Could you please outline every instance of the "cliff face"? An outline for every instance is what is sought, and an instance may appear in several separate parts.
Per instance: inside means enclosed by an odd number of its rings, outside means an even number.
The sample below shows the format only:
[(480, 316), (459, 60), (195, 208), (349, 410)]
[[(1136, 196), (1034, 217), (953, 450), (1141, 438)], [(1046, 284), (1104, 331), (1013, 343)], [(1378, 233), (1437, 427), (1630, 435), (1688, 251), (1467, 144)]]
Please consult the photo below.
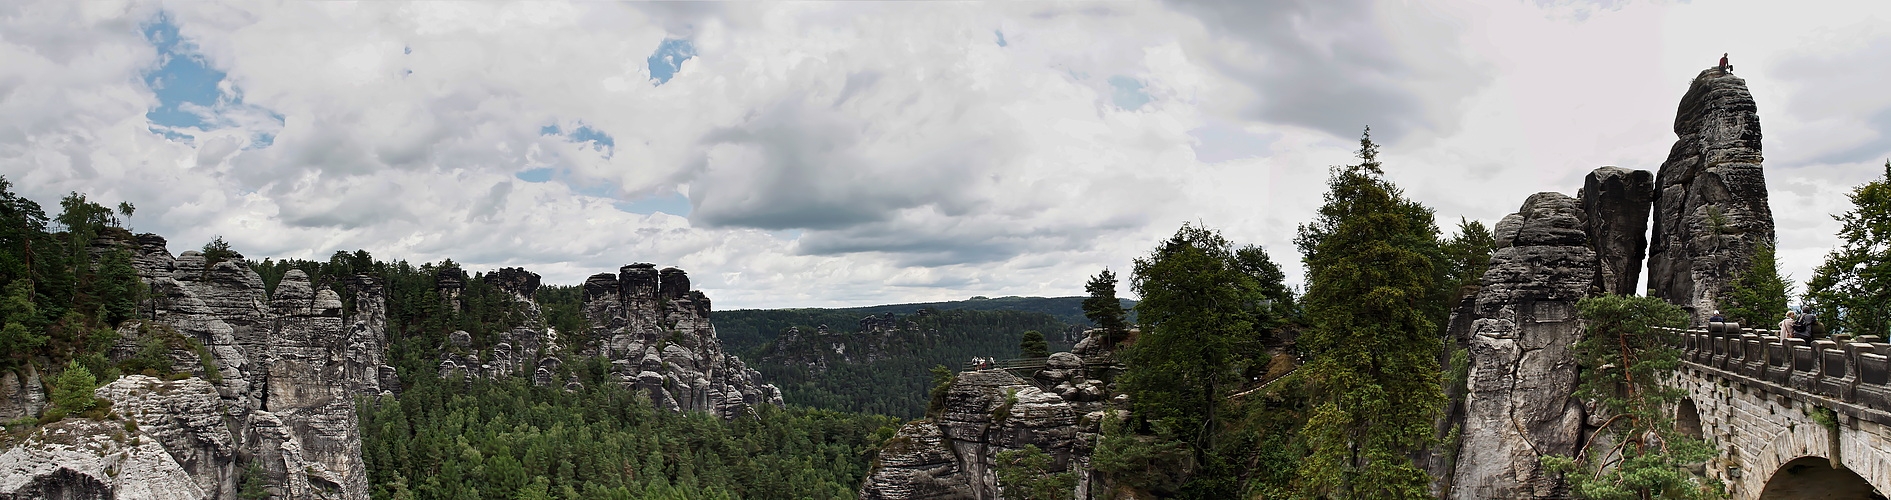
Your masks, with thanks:
[(1084, 358), (1068, 352), (1056, 353), (1027, 380), (1002, 369), (962, 371), (948, 388), (944, 405), (936, 417), (910, 421), (883, 447), (858, 496), (864, 500), (963, 499), (989, 500), (1003, 498), (1003, 486), (997, 481), (998, 453), (1035, 446), (1052, 457), (1051, 471), (1073, 473), (1077, 479), (1075, 498), (1090, 498), (1099, 485), (1088, 464), (1102, 421), (1113, 412), (1120, 416), (1126, 401), (1105, 401), (1105, 384), (1088, 371)]
[(1690, 310), (1696, 323), (1704, 322), (1730, 290), (1734, 276), (1745, 269), (1757, 246), (1774, 242), (1774, 226), (1762, 169), (1761, 130), (1754, 102), (1743, 79), (1708, 68), (1696, 77), (1680, 103), (1673, 129), (1679, 137), (1657, 175), (1655, 199), (1656, 208), (1649, 259), (1649, 287), (1654, 295)]
[[(147, 411), (181, 421), (216, 416), (225, 420), (230, 444), (258, 465), (271, 492), (283, 498), (367, 498), (367, 475), (360, 453), (360, 437), (353, 405), (355, 395), (378, 395), (393, 378), (393, 369), (385, 364), (386, 294), (380, 283), (369, 277), (355, 277), (347, 283), (356, 293), (356, 311), (345, 317), (340, 297), (329, 287), (317, 288), (301, 270), (287, 272), (271, 298), (258, 274), (240, 257), (213, 263), (194, 250), (172, 258), (160, 236), (140, 235), (132, 262), (153, 290), (143, 312), (157, 324), (121, 329), (122, 340), (114, 356), (126, 354), (148, 335), (174, 333), (204, 346), (202, 351), (172, 348), (174, 368), (196, 373), (216, 398), (215, 404), (169, 408), (169, 412)], [(232, 456), (173, 450), (208, 498), (235, 498), (239, 466)]]
[(1621, 295), (1639, 295), (1642, 291), (1637, 289), (1648, 244), (1647, 229), (1654, 195), (1653, 174), (1643, 170), (1631, 170), (1610, 166), (1597, 169), (1586, 176), (1584, 185), (1577, 195), (1587, 220), (1586, 231), (1590, 236), (1590, 245), (1597, 257), (1595, 289), (1602, 293)]
[(597, 353), (611, 360), (612, 371), (626, 383), (646, 391), (657, 406), (678, 410), (708, 411), (730, 419), (761, 403), (782, 406), (780, 391), (773, 385), (760, 383), (760, 375), (738, 358), (724, 352), (709, 318), (711, 307), (708, 297), (691, 288), (685, 272), (674, 267), (658, 271), (653, 264), (635, 264), (622, 267), (617, 275), (607, 273), (591, 276), (584, 285), (583, 309), (592, 326), (592, 337), (603, 339)]
[(1461, 442), (1450, 497), (1460, 499), (1558, 497), (1566, 493), (1559, 478), (1542, 470), (1537, 457), (1551, 454), (1572, 455), (1581, 439), (1585, 417), (1583, 404), (1574, 397), (1578, 367), (1570, 349), (1584, 334), (1574, 303), (1591, 294), (1599, 263), (1587, 232), (1589, 217), (1577, 200), (1558, 193), (1541, 193), (1530, 197), (1518, 212), (1505, 217), (1495, 228), (1496, 249), (1475, 300), (1469, 347), (1470, 362)]

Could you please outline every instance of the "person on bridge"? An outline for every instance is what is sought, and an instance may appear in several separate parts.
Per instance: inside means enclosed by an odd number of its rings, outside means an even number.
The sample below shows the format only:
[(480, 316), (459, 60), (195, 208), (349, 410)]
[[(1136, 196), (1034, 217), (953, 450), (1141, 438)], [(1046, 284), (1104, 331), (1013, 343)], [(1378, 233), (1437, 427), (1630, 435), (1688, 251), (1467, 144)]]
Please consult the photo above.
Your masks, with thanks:
[(1780, 339), (1782, 343), (1786, 343), (1789, 339), (1794, 338), (1795, 328), (1795, 324), (1798, 313), (1795, 311), (1789, 310), (1780, 324)]
[(1718, 310), (1713, 310), (1711, 317), (1707, 320), (1711, 323), (1720, 323), (1726, 321), (1722, 313)]

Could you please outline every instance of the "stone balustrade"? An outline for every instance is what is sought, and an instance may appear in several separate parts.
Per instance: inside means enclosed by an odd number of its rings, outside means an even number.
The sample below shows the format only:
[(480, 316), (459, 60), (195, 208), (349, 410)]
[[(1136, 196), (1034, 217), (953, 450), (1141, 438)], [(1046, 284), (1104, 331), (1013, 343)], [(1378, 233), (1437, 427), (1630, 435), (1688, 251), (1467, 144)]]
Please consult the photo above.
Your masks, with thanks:
[(1849, 341), (1788, 339), (1782, 343), (1777, 331), (1740, 328), (1736, 323), (1710, 323), (1706, 329), (1673, 330), (1681, 335), (1682, 361), (1719, 371), (1720, 375), (1747, 379), (1758, 384), (1774, 386), (1853, 404), (1881, 412), (1891, 411), (1891, 345), (1869, 336), (1862, 341)]

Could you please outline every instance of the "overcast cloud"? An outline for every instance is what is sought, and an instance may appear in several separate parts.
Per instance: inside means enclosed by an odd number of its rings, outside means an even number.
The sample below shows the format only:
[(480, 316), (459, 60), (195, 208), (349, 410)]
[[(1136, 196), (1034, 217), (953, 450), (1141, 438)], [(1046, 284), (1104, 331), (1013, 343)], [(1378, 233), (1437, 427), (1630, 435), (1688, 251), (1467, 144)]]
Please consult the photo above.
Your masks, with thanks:
[(0, 3), (0, 171), (19, 192), (49, 205), (70, 190), (139, 206), (133, 229), (164, 234), (178, 253), (221, 235), (249, 257), (316, 258), (354, 248), (417, 262), (451, 258), (475, 270), (520, 265), (566, 285), (634, 261), (680, 266), (723, 307), (839, 306), (1006, 295), (1075, 295), (1099, 268), (1122, 269), (1185, 221), (1200, 221), (1238, 242), (1263, 244), (1297, 282), (1301, 265), (1289, 241), (1318, 206), (1328, 166), (1349, 163), (1362, 127), (1372, 126), (1390, 177), (1452, 228), (1460, 217), (1492, 223), (1538, 191), (1576, 192), (1586, 171), (1604, 165), (1655, 170), (1673, 142), (1672, 116), (1690, 78), (1726, 51), (1754, 91), (1765, 127), (1768, 176), (1786, 270), (1802, 281), (1832, 246), (1846, 191), (1879, 175), (1891, 148), (1891, 94), (1880, 89), (1891, 73), (1890, 7), (1852, 2), (1470, 2), (1201, 0), (1096, 2), (879, 2), (649, 3), (34, 1)]

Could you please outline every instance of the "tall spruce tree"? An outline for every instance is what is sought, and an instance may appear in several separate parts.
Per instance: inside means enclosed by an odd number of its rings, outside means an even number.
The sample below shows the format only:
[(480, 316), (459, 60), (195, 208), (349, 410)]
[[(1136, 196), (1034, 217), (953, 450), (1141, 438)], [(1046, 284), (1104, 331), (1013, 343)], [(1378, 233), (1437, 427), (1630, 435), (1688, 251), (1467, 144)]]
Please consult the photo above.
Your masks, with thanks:
[(1105, 347), (1112, 349), (1127, 336), (1126, 314), (1116, 294), (1117, 280), (1115, 273), (1106, 268), (1090, 279), (1085, 287), (1088, 297), (1081, 303), (1085, 316), (1104, 332)]
[(1788, 289), (1792, 286), (1789, 278), (1779, 275), (1775, 247), (1771, 244), (1765, 244), (1757, 248), (1750, 262), (1748, 269), (1742, 272), (1735, 282), (1728, 301), (1721, 312), (1725, 320), (1748, 326), (1764, 327), (1770, 323), (1775, 322), (1785, 314), (1790, 300)]
[(1860, 335), (1887, 335), (1891, 322), (1891, 257), (1883, 248), (1884, 242), (1891, 241), (1891, 161), (1886, 161), (1884, 178), (1857, 187), (1849, 196), (1854, 205), (1853, 209), (1836, 217), (1842, 225), (1839, 235), (1843, 242), (1841, 246), (1827, 255), (1826, 261), (1814, 271), (1814, 277), (1807, 283), (1806, 300), (1819, 315), (1821, 321), (1837, 327), (1839, 331)]
[(1171, 435), (1189, 445), (1196, 467), (1176, 466), (1197, 471), (1196, 479), (1215, 479), (1223, 476), (1220, 461), (1212, 455), (1224, 391), (1239, 386), (1238, 347), (1256, 337), (1253, 309), (1246, 306), (1260, 302), (1259, 284), (1236, 264), (1234, 247), (1215, 230), (1185, 223), (1180, 230), (1146, 257), (1135, 259), (1131, 285), (1142, 297), (1136, 308), (1141, 334), (1123, 353), (1126, 368), (1118, 381), (1131, 398), (1134, 416), (1141, 422), (1140, 430)]
[(1444, 309), (1438, 281), (1439, 241), (1431, 210), (1404, 197), (1398, 188), (1385, 179), (1368, 128), (1360, 141), (1359, 164), (1333, 168), (1325, 201), (1314, 221), (1300, 227), (1297, 242), (1306, 263), (1308, 291), (1300, 303), (1311, 326), (1297, 340), (1308, 360), (1302, 369), (1313, 398), (1312, 413), (1301, 434), (1310, 453), (1300, 467), (1301, 495), (1310, 498), (1427, 498), (1430, 478), (1409, 457), (1432, 437), (1432, 424), (1444, 403), (1437, 352), (1442, 348), (1438, 330)]

